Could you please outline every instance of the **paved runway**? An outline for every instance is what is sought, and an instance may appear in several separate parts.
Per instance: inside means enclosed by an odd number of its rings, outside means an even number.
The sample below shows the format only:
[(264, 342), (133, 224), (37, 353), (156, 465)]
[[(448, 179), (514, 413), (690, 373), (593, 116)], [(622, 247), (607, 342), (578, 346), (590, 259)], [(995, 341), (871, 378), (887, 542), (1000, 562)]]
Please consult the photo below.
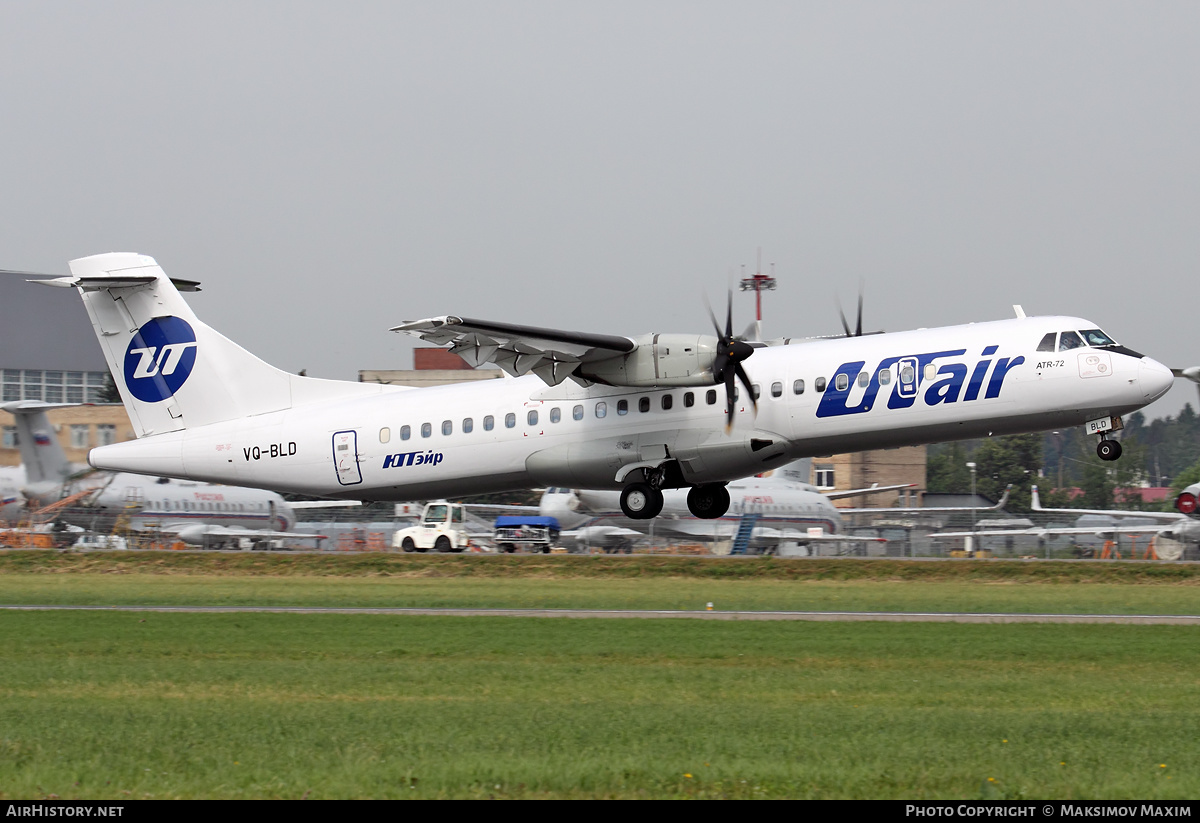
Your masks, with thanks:
[(942, 613), (864, 612), (631, 610), (543, 609), (393, 608), (207, 606), (82, 606), (60, 605), (0, 605), (0, 610), (19, 611), (86, 611), (182, 613), (273, 613), (296, 614), (354, 614), (406, 616), (519, 617), (596, 619), (623, 619), (638, 618), (671, 619), (845, 622), (865, 622), (1035, 623), (1083, 623), (1189, 625), (1200, 626), (1200, 615), (1044, 614), (1012, 613)]

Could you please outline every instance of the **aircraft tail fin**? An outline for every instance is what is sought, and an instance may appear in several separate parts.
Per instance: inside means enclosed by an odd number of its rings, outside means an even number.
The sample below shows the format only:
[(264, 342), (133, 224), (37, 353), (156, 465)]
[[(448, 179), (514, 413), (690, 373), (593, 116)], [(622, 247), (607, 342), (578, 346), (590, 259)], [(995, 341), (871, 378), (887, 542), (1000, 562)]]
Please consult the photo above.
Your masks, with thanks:
[(37, 282), (46, 285), (76, 288), (82, 297), (111, 372), (138, 437), (185, 429), (289, 408), (298, 405), (347, 396), (380, 392), (384, 387), (378, 385), (314, 379), (293, 375), (271, 366), (198, 320), (179, 290), (198, 291), (198, 283), (170, 280), (152, 257), (131, 253), (107, 253), (70, 261), (71, 276)]
[(0, 404), (0, 409), (12, 414), (16, 424), (18, 445), (25, 471), (26, 483), (30, 485), (45, 483), (63, 483), (73, 470), (46, 413), (48, 409), (61, 408), (62, 404), (50, 404), (37, 401), (17, 401)]

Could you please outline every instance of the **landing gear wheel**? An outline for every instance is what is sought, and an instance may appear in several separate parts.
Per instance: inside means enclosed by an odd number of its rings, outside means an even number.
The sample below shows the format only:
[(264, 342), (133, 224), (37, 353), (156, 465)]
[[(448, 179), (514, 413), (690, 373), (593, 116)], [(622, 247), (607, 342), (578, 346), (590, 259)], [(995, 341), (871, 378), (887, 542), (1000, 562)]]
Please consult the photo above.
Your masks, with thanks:
[(721, 484), (710, 484), (693, 487), (687, 495), (687, 505), (692, 514), (701, 519), (714, 519), (722, 517), (729, 508), (730, 496), (725, 486)]
[(416, 547), (414, 542), (411, 537), (405, 537), (402, 543), (402, 548), (404, 552), (410, 553), (415, 551)]
[(1106, 439), (1101, 439), (1097, 446), (1097, 454), (1102, 460), (1109, 461), (1115, 461), (1122, 455), (1122, 449), (1121, 445), (1118, 441)]
[(637, 520), (646, 520), (654, 518), (661, 512), (663, 505), (663, 494), (648, 483), (637, 482), (629, 485), (621, 493), (620, 502), (621, 508), (626, 517)]

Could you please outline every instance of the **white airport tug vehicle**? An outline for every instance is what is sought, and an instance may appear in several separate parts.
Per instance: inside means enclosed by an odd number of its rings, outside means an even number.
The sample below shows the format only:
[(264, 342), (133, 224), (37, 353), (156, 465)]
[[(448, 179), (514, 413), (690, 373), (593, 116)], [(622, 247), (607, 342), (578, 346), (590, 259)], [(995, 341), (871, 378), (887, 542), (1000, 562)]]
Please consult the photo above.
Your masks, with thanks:
[(394, 531), (392, 542), (393, 549), (401, 549), (406, 552), (425, 552), (431, 549), (440, 552), (461, 552), (468, 547), (468, 535), (465, 529), (465, 507), (461, 504), (449, 503), (445, 501), (426, 503), (418, 525)]

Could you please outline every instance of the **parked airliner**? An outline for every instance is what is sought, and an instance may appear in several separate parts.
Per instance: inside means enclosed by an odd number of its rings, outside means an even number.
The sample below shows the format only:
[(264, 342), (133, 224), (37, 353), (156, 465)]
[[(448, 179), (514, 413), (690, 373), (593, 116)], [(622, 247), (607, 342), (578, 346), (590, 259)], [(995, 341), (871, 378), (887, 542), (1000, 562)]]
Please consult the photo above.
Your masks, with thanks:
[(19, 467), (0, 467), (0, 524), (15, 522), (19, 517), (24, 507), (24, 501), (20, 491), (25, 483), (24, 468)]
[(491, 361), (518, 378), (417, 389), (300, 377), (271, 367), (201, 322), (178, 292), (198, 287), (192, 282), (173, 283), (150, 256), (112, 252), (71, 261), (71, 276), (36, 282), (78, 289), (140, 439), (96, 448), (88, 456), (93, 467), (354, 499), (408, 500), (542, 486), (621, 489), (621, 509), (632, 519), (650, 519), (662, 509), (664, 488), (689, 488), (688, 508), (699, 517), (718, 518), (730, 507), (726, 483), (801, 457), (1083, 425), (1100, 437), (1097, 451), (1110, 460), (1119, 455), (1119, 443), (1106, 437), (1120, 418), (1165, 394), (1173, 378), (1167, 367), (1118, 344), (1088, 320), (1070, 317), (1027, 317), (896, 333), (752, 345), (733, 338), (731, 311), (717, 335), (649, 334), (634, 338), (579, 333), (446, 316), (402, 323), (395, 330), (447, 345), (474, 365)]
[(290, 504), (274, 492), (167, 478), (151, 479), (138, 474), (90, 470), (69, 464), (45, 411), (61, 406), (37, 401), (16, 401), (0, 404), (0, 409), (13, 414), (23, 465), (0, 476), (0, 490), (13, 487), (3, 495), (16, 498), (5, 510), (5, 520), (17, 520), (16, 505), (48, 506), (65, 497), (89, 491), (73, 506), (57, 516), (66, 522), (82, 527), (111, 526), (119, 516), (126, 518), (130, 529), (170, 534), (189, 544), (203, 546), (247, 538), (257, 542), (275, 539), (314, 539), (313, 535), (291, 532), (297, 520)]
[[(875, 513), (925, 514), (965, 511), (960, 508), (921, 508), (911, 507), (838, 509), (832, 500), (874, 495), (910, 487), (905, 485), (824, 492), (800, 478), (808, 476), (808, 460), (802, 460), (801, 471), (790, 471), (791, 465), (765, 476), (742, 479), (728, 484), (732, 506), (722, 518), (702, 521), (690, 513), (683, 490), (664, 491), (664, 508), (654, 525), (654, 534), (706, 541), (719, 541), (734, 538), (746, 514), (754, 518), (749, 547), (760, 550), (775, 550), (790, 543), (806, 546), (811, 551), (822, 543), (832, 544), (840, 550), (846, 543), (887, 543), (883, 538), (846, 535), (842, 514)], [(645, 536), (645, 531), (637, 531), (640, 522), (625, 517), (620, 507), (617, 491), (548, 488), (541, 499), (539, 514), (555, 517), (569, 534), (587, 545), (626, 547), (633, 539)], [(1007, 489), (998, 504), (977, 511), (1002, 509), (1010, 495)]]

